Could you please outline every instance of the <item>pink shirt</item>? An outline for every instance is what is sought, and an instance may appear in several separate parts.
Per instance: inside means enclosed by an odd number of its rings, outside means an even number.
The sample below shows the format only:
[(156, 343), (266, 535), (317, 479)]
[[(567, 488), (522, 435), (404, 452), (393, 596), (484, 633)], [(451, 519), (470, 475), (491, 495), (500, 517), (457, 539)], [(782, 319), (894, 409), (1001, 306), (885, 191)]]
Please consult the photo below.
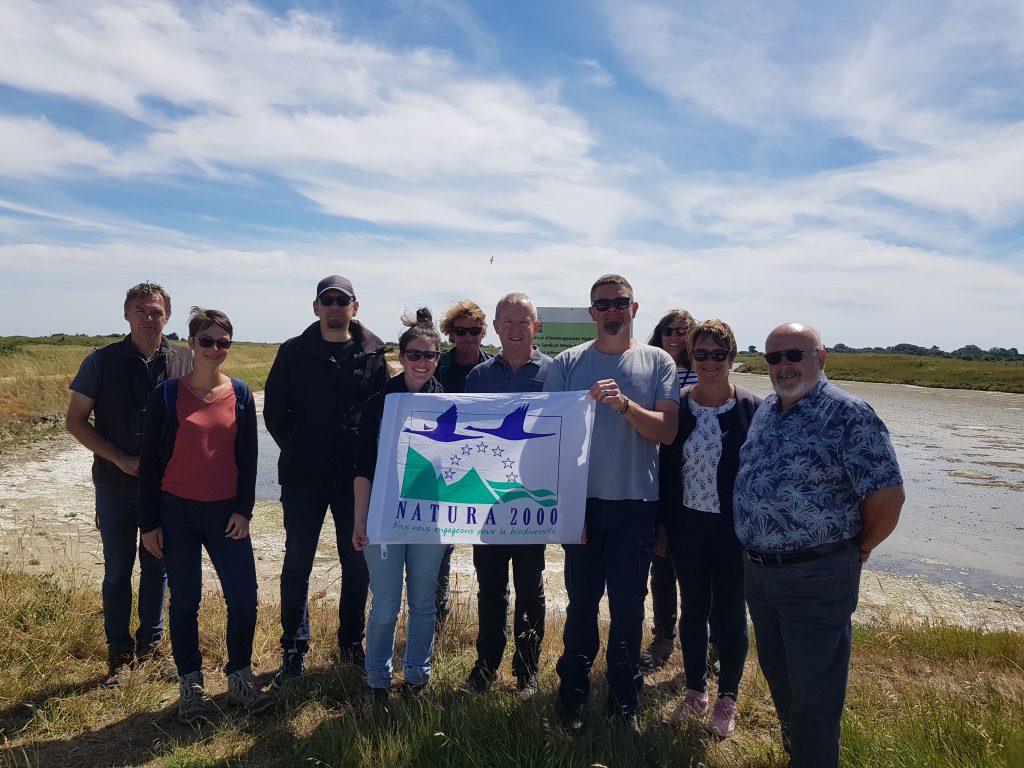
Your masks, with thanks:
[(178, 428), (171, 458), (166, 467), (161, 484), (161, 490), (185, 499), (210, 502), (230, 499), (237, 495), (238, 470), (235, 458), (235, 440), (237, 432), (236, 401), (233, 388), (229, 387), (225, 393), (214, 401), (208, 403), (201, 400), (182, 381), (178, 387), (176, 409)]

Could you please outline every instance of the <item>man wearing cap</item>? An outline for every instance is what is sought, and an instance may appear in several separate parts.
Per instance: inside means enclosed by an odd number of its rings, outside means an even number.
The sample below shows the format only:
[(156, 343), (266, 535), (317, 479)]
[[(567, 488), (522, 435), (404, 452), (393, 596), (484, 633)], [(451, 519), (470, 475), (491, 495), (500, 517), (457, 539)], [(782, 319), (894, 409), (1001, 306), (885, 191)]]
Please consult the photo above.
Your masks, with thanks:
[[(72, 392), (65, 421), (68, 431), (94, 454), (92, 473), (96, 497), (96, 524), (100, 531), (104, 561), (102, 592), (104, 627), (108, 649), (108, 688), (126, 684), (133, 660), (162, 660), (163, 610), (167, 582), (164, 564), (139, 545), (137, 506), (138, 469), (144, 418), (151, 391), (166, 379), (182, 377), (192, 371), (192, 353), (186, 348), (170, 344), (162, 332), (171, 315), (171, 298), (160, 285), (146, 282), (128, 289), (124, 305), (124, 317), (129, 323), (131, 333), (122, 340), (92, 351), (85, 359), (69, 387)], [(140, 567), (138, 602), (139, 627), (133, 639), (130, 629), (132, 606), (132, 578), (137, 550)], [(162, 671), (176, 678), (176, 672), (168, 659)]]
[(839, 764), (840, 724), (845, 698), (851, 650), (851, 617), (857, 604), (862, 564), (896, 526), (904, 499), (902, 477), (887, 429), (868, 404), (829, 383), (823, 372), (826, 353), (816, 329), (792, 322), (775, 328), (767, 338), (765, 356), (775, 394), (769, 395), (751, 420), (734, 489), (734, 522), (738, 538), (745, 549), (745, 594), (756, 636), (759, 663), (767, 681), (781, 726), (783, 746), (791, 755), (790, 768), (830, 768)]
[(283, 342), (266, 381), (264, 407), (265, 424), (280, 449), (279, 470), (286, 542), (280, 583), (283, 662), (272, 683), (276, 688), (300, 677), (309, 644), (308, 586), (311, 569), (328, 506), (334, 518), (342, 581), (339, 608), (338, 663), (362, 666), (365, 616), (369, 577), (364, 555), (352, 548), (354, 448), (360, 415), (366, 399), (380, 390), (388, 377), (384, 343), (355, 319), (359, 306), (350, 280), (334, 274), (319, 281), (313, 305), (315, 321), (301, 335)]

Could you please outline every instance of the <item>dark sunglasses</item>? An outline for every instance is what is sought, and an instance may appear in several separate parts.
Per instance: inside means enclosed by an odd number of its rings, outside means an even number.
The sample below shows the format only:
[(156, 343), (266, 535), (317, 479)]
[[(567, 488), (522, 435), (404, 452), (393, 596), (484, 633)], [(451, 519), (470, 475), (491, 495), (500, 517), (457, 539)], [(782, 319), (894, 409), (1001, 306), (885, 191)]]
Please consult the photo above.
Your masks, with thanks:
[(591, 307), (597, 311), (602, 312), (608, 311), (612, 307), (619, 310), (626, 310), (632, 303), (632, 297), (626, 296), (613, 299), (598, 299), (592, 300)]
[(680, 328), (666, 327), (662, 329), (662, 336), (666, 337), (670, 337), (674, 335), (680, 337), (685, 337), (690, 329), (684, 328)]
[(437, 351), (406, 350), (400, 354), (413, 362), (418, 361), (422, 358), (429, 362), (438, 358), (441, 353)]
[(475, 337), (480, 335), (482, 331), (481, 327), (477, 326), (477, 327), (468, 328), (462, 327), (453, 327), (450, 334), (462, 337), (468, 334)]
[(230, 348), (232, 344), (232, 340), (228, 338), (213, 339), (213, 338), (206, 336), (200, 336), (198, 337), (194, 337), (198, 343), (202, 348), (210, 348), (215, 346), (220, 350), (226, 350)]
[(809, 349), (793, 348), (790, 349), (765, 353), (764, 358), (769, 365), (775, 365), (779, 364), (784, 356), (789, 363), (797, 363), (803, 360), (805, 354), (819, 351), (816, 349)]
[(730, 356), (729, 350), (719, 349), (710, 350), (698, 349), (690, 352), (691, 358), (695, 361), (701, 362), (706, 361), (709, 357), (716, 362), (721, 362), (726, 361)]
[(318, 301), (322, 306), (329, 307), (336, 304), (339, 307), (347, 307), (355, 298), (344, 295), (339, 296), (324, 296), (318, 297)]

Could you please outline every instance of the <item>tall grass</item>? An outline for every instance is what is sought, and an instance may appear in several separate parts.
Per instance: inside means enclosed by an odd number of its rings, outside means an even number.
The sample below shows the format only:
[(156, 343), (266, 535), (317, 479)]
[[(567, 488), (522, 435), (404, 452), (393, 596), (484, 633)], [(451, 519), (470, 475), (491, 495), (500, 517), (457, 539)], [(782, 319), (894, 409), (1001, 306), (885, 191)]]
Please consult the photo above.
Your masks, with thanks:
[[(219, 596), (207, 595), (201, 613), (201, 634), (208, 685), (219, 708), (213, 724), (196, 731), (176, 726), (171, 719), (177, 688), (141, 670), (122, 691), (99, 688), (105, 660), (99, 593), (95, 588), (70, 580), (27, 575), (8, 565), (0, 568), (0, 767), (144, 765), (174, 768), (307, 765), (357, 768), (499, 766), (548, 766), (555, 768), (634, 766), (781, 768), (786, 762), (768, 692), (751, 653), (741, 695), (738, 734), (728, 742), (711, 739), (699, 728), (670, 725), (666, 717), (680, 698), (678, 659), (650, 679), (642, 694), (642, 734), (636, 741), (603, 717), (603, 659), (598, 659), (584, 737), (574, 741), (557, 727), (555, 715), (557, 680), (554, 670), (562, 628), (557, 617), (549, 621), (541, 668), (542, 692), (533, 702), (518, 702), (505, 665), (505, 679), (487, 695), (470, 694), (461, 687), (474, 660), (475, 616), (460, 602), (440, 635), (431, 684), (421, 698), (394, 696), (386, 709), (368, 704), (364, 680), (351, 668), (336, 670), (331, 664), (337, 616), (335, 601), (312, 599), (313, 639), (305, 676), (278, 698), (276, 712), (261, 718), (244, 717), (224, 705), (223, 680), (225, 612)], [(886, 626), (857, 629), (844, 729), (842, 765), (887, 768), (1017, 766), (1024, 751), (1024, 636), (939, 627)], [(278, 661), (276, 608), (262, 604), (255, 646), (255, 665), (265, 683)]]

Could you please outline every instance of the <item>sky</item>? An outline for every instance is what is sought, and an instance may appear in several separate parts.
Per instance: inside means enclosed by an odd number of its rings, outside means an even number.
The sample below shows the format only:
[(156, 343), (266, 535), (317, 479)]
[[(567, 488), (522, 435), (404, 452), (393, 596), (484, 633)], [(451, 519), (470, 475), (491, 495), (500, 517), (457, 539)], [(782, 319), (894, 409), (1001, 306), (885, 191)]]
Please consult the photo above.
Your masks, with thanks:
[(338, 273), (354, 282), (362, 322), (387, 341), (398, 338), (402, 311), (426, 305), (439, 317), (455, 299), (473, 298), (491, 315), (498, 297), (523, 290), (541, 306), (587, 306), (590, 283), (608, 271), (626, 276), (640, 305), (634, 333), (644, 340), (662, 312), (675, 307), (732, 324), (741, 348), (756, 346), (781, 322), (815, 324), (826, 344), (1024, 347), (1024, 4), (1017, 0), (833, 0), (827, 9), (813, 0), (415, 0), (256, 2), (189, 0), (3, 0), (0, 17), (0, 334), (114, 333), (127, 329), (120, 310), (127, 287), (146, 279), (170, 291), (174, 311), (167, 329), (183, 332), (190, 304), (221, 309), (231, 315), (238, 340), (281, 341), (309, 324), (317, 280)]

